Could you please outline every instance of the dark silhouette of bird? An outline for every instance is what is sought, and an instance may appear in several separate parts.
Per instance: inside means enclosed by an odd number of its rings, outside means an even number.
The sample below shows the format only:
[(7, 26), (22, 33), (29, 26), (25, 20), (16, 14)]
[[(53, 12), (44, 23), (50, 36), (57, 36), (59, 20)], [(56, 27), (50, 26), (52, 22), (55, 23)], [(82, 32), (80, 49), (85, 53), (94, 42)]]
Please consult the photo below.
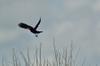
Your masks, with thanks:
[(40, 19), (36, 25), (37, 26), (33, 27), (24, 23), (19, 23), (19, 25), (18, 23), (19, 27), (30, 30), (31, 33), (32, 31), (33, 35), (34, 33), (37, 38), (38, 36), (38, 34), (44, 32), (42, 31), (38, 31), (37, 29), (41, 21), (41, 17)]

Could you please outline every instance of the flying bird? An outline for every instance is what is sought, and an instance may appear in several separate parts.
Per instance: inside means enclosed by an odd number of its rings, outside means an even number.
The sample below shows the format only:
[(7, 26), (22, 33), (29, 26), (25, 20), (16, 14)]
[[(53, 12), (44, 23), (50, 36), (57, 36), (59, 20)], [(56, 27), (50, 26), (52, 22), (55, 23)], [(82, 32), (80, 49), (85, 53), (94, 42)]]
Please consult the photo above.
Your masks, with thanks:
[(37, 26), (33, 27), (24, 23), (19, 23), (18, 26), (24, 29), (26, 29), (30, 30), (31, 33), (32, 31), (33, 35), (34, 33), (37, 38), (39, 36), (37, 35), (43, 32), (44, 31), (38, 31), (37, 29), (41, 21), (41, 17), (40, 19), (36, 25)]

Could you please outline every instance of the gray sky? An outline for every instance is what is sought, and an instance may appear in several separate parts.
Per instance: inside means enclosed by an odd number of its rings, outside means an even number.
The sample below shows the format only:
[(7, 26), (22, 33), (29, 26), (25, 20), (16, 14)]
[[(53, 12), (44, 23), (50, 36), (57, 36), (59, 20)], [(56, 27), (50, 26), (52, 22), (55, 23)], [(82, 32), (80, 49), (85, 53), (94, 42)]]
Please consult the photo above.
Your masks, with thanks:
[[(34, 48), (39, 45), (40, 42), (44, 43), (43, 44), (43, 48), (46, 56), (50, 57), (50, 56), (52, 52), (52, 38), (55, 37), (57, 47), (60, 48), (62, 48), (70, 44), (70, 41), (73, 40), (73, 44), (76, 49), (80, 48), (79, 58), (83, 58), (79, 60), (83, 60), (86, 56), (88, 62), (91, 64), (99, 64), (100, 58), (100, 18), (100, 0), (8, 0), (0, 0), (0, 56), (4, 55), (5, 53), (5, 56), (8, 55), (12, 48), (16, 48), (18, 50), (22, 50), (28, 47), (33, 48)], [(44, 31), (43, 33), (39, 35), (39, 39), (35, 38), (34, 34), (31, 34), (29, 31), (25, 30), (22, 29), (17, 26), (18, 23), (23, 22), (27, 23), (27, 24), (35, 26), (34, 25), (36, 24), (40, 17), (42, 18), (42, 21), (40, 25), (38, 30), (42, 30)]]

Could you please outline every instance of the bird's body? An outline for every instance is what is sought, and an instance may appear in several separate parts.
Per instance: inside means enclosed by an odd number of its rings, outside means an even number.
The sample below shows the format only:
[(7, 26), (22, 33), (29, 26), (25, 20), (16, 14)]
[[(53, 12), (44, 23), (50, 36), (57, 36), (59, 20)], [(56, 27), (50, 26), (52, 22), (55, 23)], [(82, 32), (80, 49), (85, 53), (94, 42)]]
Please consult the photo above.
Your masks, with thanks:
[(39, 34), (40, 33), (44, 31), (38, 31), (33, 28), (28, 29), (33, 33), (35, 34)]
[(39, 36), (37, 34), (44, 32), (42, 31), (38, 31), (37, 29), (41, 21), (41, 17), (39, 21), (37, 24), (33, 29), (33, 27), (28, 25), (24, 23), (19, 23), (19, 25), (18, 23), (19, 27), (30, 30), (30, 32), (31, 32), (36, 35), (37, 38)]

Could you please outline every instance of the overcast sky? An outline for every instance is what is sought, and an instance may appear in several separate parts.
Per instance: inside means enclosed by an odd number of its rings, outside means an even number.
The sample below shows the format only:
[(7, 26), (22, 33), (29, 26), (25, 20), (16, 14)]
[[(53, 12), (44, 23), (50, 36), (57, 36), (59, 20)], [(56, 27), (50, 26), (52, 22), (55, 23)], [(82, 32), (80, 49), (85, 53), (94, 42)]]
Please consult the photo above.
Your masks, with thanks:
[[(77, 52), (78, 47), (79, 49), (80, 47), (80, 52), (79, 54), (81, 59), (80, 59), (81, 61), (85, 59), (83, 58), (86, 58), (87, 62), (91, 64), (100, 64), (100, 24), (100, 0), (0, 0), (0, 58), (3, 54), (4, 56), (8, 55), (12, 48), (14, 48), (18, 50), (22, 50), (28, 47), (30, 48), (34, 48), (40, 44), (40, 42), (42, 43), (45, 54), (47, 57), (50, 57), (53, 48), (52, 47), (52, 38), (55, 37), (56, 42), (56, 46), (61, 49), (62, 48), (66, 47), (64, 46), (70, 46), (68, 45), (72, 42), (70, 41), (73, 40), (73, 45)], [(18, 27), (18, 23), (23, 22), (27, 23), (27, 24), (35, 26), (35, 25), (38, 21), (41, 16), (42, 21), (38, 29), (39, 30), (43, 30), (44, 32), (39, 35), (39, 39), (34, 36), (35, 35), (31, 33), (27, 30), (24, 30)]]

